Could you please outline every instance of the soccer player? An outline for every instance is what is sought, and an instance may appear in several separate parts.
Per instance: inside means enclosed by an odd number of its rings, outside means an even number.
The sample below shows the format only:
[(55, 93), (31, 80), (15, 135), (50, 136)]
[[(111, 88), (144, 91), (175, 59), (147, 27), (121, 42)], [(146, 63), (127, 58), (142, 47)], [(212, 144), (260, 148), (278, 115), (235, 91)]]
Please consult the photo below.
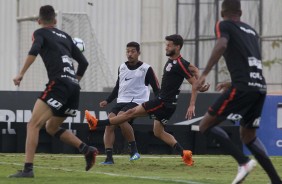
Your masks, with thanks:
[(209, 134), (215, 137), (225, 149), (237, 162), (239, 166), (237, 175), (231, 184), (241, 183), (249, 173), (256, 165), (256, 161), (244, 155), (242, 151), (232, 143), (229, 137), (225, 131), (217, 125), (226, 119), (236, 121), (240, 121), (240, 133), (242, 142), (245, 144), (266, 172), (271, 180), (272, 184), (282, 184), (281, 180), (268, 156), (264, 146), (256, 135), (256, 128), (258, 128), (261, 114), (266, 94), (266, 85), (265, 80), (262, 74), (262, 68), (261, 55), (258, 42), (259, 36), (255, 30), (247, 24), (239, 21), (242, 13), (240, 0), (224, 0), (222, 3), (222, 9), (221, 14), (224, 20), (217, 23), (215, 27), (215, 31), (217, 39), (216, 43), (206, 66), (197, 83), (197, 88), (201, 87), (206, 77), (212, 68), (218, 61), (223, 54), (227, 66), (231, 76), (231, 83), (223, 83), (218, 86), (218, 90), (225, 89), (224, 93), (220, 97), (209, 109), (200, 123), (200, 131), (205, 134)]
[[(134, 108), (129, 110), (124, 113), (114, 117), (104, 120), (98, 120), (87, 111), (85, 112), (85, 116), (88, 122), (90, 129), (95, 130), (97, 126), (103, 126), (120, 124), (133, 118), (138, 117), (149, 115), (154, 119), (154, 125), (153, 129), (154, 135), (165, 142), (165, 143), (174, 148), (175, 151), (181, 155), (183, 160), (185, 164), (191, 166), (193, 165), (192, 152), (189, 150), (184, 150), (182, 146), (177, 142), (173, 135), (166, 132), (164, 128), (170, 118), (173, 114), (176, 108), (177, 103), (177, 99), (180, 92), (180, 87), (184, 79), (185, 78), (192, 86), (192, 92), (189, 106), (186, 114), (186, 118), (190, 119), (194, 116), (195, 112), (195, 105), (197, 93), (195, 86), (197, 80), (189, 69), (190, 67), (193, 72), (198, 71), (196, 67), (192, 65), (187, 61), (180, 55), (180, 51), (183, 45), (183, 39), (180, 35), (174, 34), (175, 35), (166, 36), (166, 54), (169, 58), (164, 67), (164, 71), (161, 85), (161, 89), (158, 96), (152, 100), (143, 103)], [(209, 89), (209, 85), (203, 85), (200, 91), (205, 91)]]
[[(76, 112), (78, 107), (80, 90), (79, 81), (82, 77), (87, 69), (88, 63), (83, 55), (73, 42), (71, 37), (66, 33), (56, 28), (55, 27), (56, 21), (54, 8), (48, 4), (40, 8), (38, 22), (41, 28), (36, 30), (33, 34), (33, 42), (23, 67), (18, 75), (13, 80), (15, 85), (20, 85), (25, 73), (35, 60), (38, 54), (41, 56), (46, 68), (49, 80), (44, 91), (37, 100), (34, 106), (31, 119), (27, 124), (27, 132), (25, 152), (25, 160), (24, 169), (15, 174), (9, 176), (12, 177), (34, 177), (33, 166), (34, 158), (38, 142), (40, 129), (45, 125), (46, 131), (51, 135), (70, 145), (78, 148), (81, 153), (84, 154), (86, 162), (86, 172), (94, 165), (96, 156), (98, 152), (96, 148), (88, 146), (69, 131), (59, 127), (68, 116), (76, 116)], [(73, 64), (73, 58), (78, 62), (77, 72), (75, 72)]]
[[(126, 47), (126, 53), (128, 60), (120, 65), (118, 72), (118, 78), (115, 86), (112, 92), (107, 99), (100, 102), (100, 107), (104, 107), (115, 99), (117, 98), (117, 103), (112, 109), (108, 117), (110, 118), (123, 113), (130, 109), (135, 107), (144, 102), (149, 100), (150, 91), (148, 85), (152, 85), (151, 86), (156, 97), (159, 91), (159, 86), (158, 81), (151, 66), (138, 60), (140, 53), (140, 45), (136, 42), (129, 42)], [(130, 148), (130, 161), (137, 160), (140, 158), (140, 155), (137, 148), (133, 130), (131, 124), (134, 121), (130, 121), (119, 125), (121, 129), (122, 133), (127, 140)], [(113, 125), (111, 126), (106, 126), (104, 134), (104, 142), (106, 154), (107, 156), (104, 162), (100, 163), (105, 165), (114, 164), (113, 155), (113, 147), (115, 136), (114, 130), (117, 126)]]

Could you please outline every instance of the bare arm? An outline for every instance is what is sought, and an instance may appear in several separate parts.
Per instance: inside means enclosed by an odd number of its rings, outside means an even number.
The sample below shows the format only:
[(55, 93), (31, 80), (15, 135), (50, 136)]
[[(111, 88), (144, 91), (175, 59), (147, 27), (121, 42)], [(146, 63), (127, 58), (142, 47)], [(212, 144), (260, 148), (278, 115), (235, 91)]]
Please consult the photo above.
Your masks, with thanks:
[(190, 63), (188, 69), (192, 72), (193, 76), (195, 76), (196, 79), (198, 79), (200, 75), (199, 73), (199, 69), (197, 67)]
[(16, 85), (20, 86), (21, 80), (22, 80), (24, 75), (30, 66), (32, 65), (36, 58), (36, 56), (30, 55), (28, 55), (25, 61), (25, 63), (20, 72), (13, 80), (15, 85)]
[(197, 81), (198, 80), (194, 77), (187, 79), (187, 81), (192, 85), (192, 89), (190, 101), (189, 106), (187, 110), (185, 118), (188, 119), (192, 119), (193, 117), (194, 115), (195, 117), (195, 105), (197, 97), (197, 90), (195, 86), (195, 85)]
[(225, 50), (227, 47), (228, 40), (224, 37), (222, 37), (218, 39), (214, 47), (212, 52), (205, 69), (204, 70), (202, 74), (199, 78), (197, 82), (196, 87), (198, 89), (200, 89), (203, 84), (204, 84), (205, 80), (206, 77), (211, 70), (212, 68), (218, 61), (223, 54)]

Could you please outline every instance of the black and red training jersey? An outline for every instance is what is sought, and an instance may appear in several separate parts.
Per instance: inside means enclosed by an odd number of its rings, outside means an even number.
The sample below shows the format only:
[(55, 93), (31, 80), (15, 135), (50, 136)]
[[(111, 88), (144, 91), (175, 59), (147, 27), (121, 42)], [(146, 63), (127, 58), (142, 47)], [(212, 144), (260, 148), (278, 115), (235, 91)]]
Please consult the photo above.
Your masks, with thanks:
[(239, 21), (226, 20), (217, 22), (215, 28), (215, 33), (217, 38), (224, 37), (228, 40), (228, 44), (226, 49), (223, 55), (225, 59), (228, 70), (229, 70), (232, 82), (232, 86), (240, 90), (249, 91), (266, 91), (266, 85), (265, 80), (262, 73), (262, 64), (260, 51), (259, 44), (259, 37), (256, 31), (250, 26), (245, 23)]
[(180, 92), (180, 89), (184, 79), (188, 79), (194, 76), (188, 68), (190, 64), (189, 62), (184, 59), (181, 56), (174, 60), (169, 59), (166, 63), (164, 67), (160, 93), (159, 92), (159, 97), (164, 101), (173, 103), (177, 101), (178, 96)]
[[(79, 49), (76, 46), (73, 42), (71, 37), (66, 33), (56, 28), (52, 27), (45, 27), (36, 30), (33, 34), (33, 43), (31, 48), (28, 54), (36, 56), (39, 54), (41, 56), (46, 68), (49, 80), (57, 79), (61, 79), (62, 81), (78, 83), (76, 76), (77, 75), (82, 77), (88, 65), (88, 63), (86, 59)], [(74, 59), (79, 63), (78, 67), (77, 72), (74, 71), (73, 60)]]

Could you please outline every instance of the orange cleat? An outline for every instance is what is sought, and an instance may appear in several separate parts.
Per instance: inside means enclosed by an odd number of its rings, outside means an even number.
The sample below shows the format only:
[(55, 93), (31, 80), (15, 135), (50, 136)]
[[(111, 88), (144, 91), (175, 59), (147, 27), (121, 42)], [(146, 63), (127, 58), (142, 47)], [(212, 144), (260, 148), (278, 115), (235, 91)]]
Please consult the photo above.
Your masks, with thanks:
[(96, 130), (98, 121), (99, 120), (94, 117), (94, 115), (93, 117), (87, 109), (85, 112), (85, 119), (86, 119), (90, 130), (92, 131)]
[(194, 162), (192, 158), (192, 151), (188, 150), (183, 150), (183, 154), (182, 158), (184, 163), (188, 166), (193, 166)]

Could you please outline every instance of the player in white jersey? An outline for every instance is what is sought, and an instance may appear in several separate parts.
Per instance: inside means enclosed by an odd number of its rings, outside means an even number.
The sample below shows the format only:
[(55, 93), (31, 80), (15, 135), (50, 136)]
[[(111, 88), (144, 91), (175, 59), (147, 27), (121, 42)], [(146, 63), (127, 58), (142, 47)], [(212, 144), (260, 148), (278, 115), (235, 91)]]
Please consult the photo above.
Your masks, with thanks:
[[(144, 102), (149, 100), (150, 91), (149, 86), (150, 84), (156, 97), (159, 91), (159, 86), (158, 81), (151, 66), (138, 60), (140, 53), (140, 45), (136, 42), (131, 42), (127, 44), (126, 53), (128, 60), (120, 65), (118, 72), (118, 78), (115, 86), (112, 92), (107, 99), (100, 102), (100, 107), (104, 107), (115, 99), (117, 98), (117, 104), (114, 106), (109, 115), (109, 118), (125, 112), (129, 109), (133, 108)], [(113, 146), (115, 138), (115, 132), (116, 125), (112, 126), (106, 126), (104, 134), (104, 139), (105, 151), (107, 156), (104, 162), (100, 164), (109, 165), (114, 164), (113, 155)], [(130, 151), (130, 161), (137, 160), (140, 158), (137, 148), (135, 139), (134, 132), (131, 125), (132, 121), (118, 125), (121, 129), (123, 135), (129, 143)]]

